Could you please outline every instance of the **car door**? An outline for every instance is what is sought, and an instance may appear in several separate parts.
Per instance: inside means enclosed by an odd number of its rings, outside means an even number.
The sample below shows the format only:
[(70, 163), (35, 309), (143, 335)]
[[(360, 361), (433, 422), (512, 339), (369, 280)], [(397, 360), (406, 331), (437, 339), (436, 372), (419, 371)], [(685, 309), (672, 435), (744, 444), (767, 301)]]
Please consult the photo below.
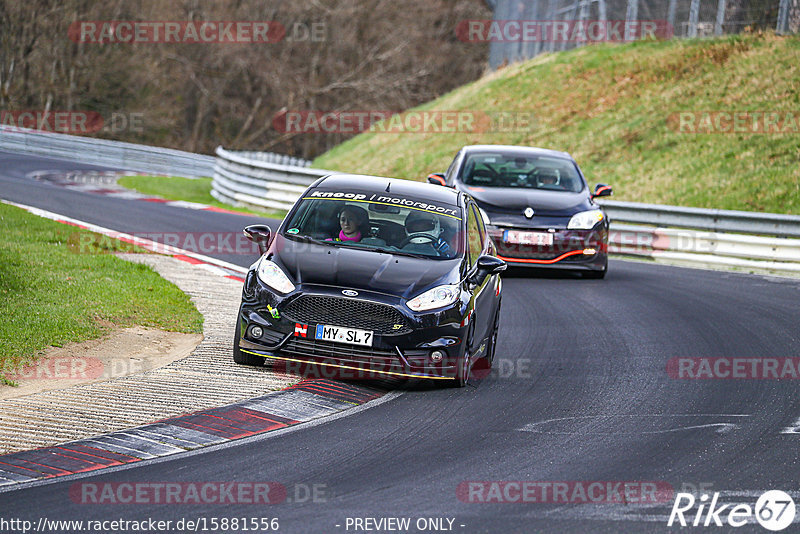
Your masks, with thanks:
[[(473, 354), (479, 352), (482, 357), (486, 349), (486, 338), (490, 335), (493, 324), (495, 304), (495, 276), (487, 276), (482, 284), (472, 289), (474, 303), (472, 319), (475, 323), (474, 328)], [(477, 260), (481, 255), (488, 252), (489, 240), (481, 218), (474, 202), (470, 201), (468, 205), (467, 222), (467, 239), (470, 267), (470, 274), (475, 272)], [(483, 351), (479, 350), (483, 347)]]

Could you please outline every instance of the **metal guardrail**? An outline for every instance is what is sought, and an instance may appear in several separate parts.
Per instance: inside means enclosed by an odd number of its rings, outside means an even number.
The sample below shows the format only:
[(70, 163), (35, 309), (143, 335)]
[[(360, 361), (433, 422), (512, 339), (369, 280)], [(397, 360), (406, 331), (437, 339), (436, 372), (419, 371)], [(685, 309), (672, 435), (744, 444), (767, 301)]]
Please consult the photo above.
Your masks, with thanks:
[(702, 230), (631, 226), (612, 222), (609, 239), (609, 253), (643, 257), (675, 263), (681, 263), (694, 266), (721, 267), (736, 267), (753, 270), (800, 273), (800, 239), (777, 238), (752, 235), (721, 233)]
[[(800, 229), (800, 216), (672, 206), (612, 201), (601, 199), (601, 203), (611, 222), (609, 253), (643, 257), (696, 266), (717, 267), (721, 266), (784, 272), (800, 273), (800, 238)], [(222, 202), (259, 208), (288, 210), (311, 183), (333, 172), (277, 162), (275, 158), (250, 152), (232, 152), (218, 146), (214, 174), (212, 195)]]
[(668, 227), (691, 228), (719, 232), (731, 232), (790, 237), (800, 237), (800, 216), (727, 210), (695, 208), (652, 204), (599, 200), (611, 220), (625, 223), (658, 225)]
[(217, 158), (214, 168), (211, 194), (219, 201), (233, 205), (264, 209), (288, 210), (308, 186), (318, 179), (334, 172), (307, 168), (311, 162), (289, 158), (287, 164), (275, 162), (275, 158), (253, 155), (258, 153), (229, 151), (220, 146), (216, 150)]
[(171, 149), (86, 137), (6, 126), (0, 126), (0, 150), (44, 156), (125, 170), (161, 175), (191, 177), (211, 176), (214, 164), (214, 157)]
[(611, 232), (609, 238), (609, 251), (615, 254), (644, 257), (656, 260), (699, 267), (730, 267), (768, 272), (800, 273), (800, 238), (800, 216), (713, 209), (707, 209), (613, 201), (601, 201), (611, 223)]
[[(800, 221), (800, 216), (610, 201), (603, 198), (601, 202), (611, 221), (609, 251), (613, 254), (640, 256), (698, 266), (723, 266), (784, 272), (800, 273), (800, 238)], [(334, 172), (309, 168), (310, 162), (277, 154), (250, 152), (231, 152), (219, 146), (216, 150), (217, 158), (175, 150), (100, 139), (0, 126), (0, 149), (148, 173), (192, 177), (213, 175), (211, 194), (222, 202), (265, 209), (288, 210), (307, 187), (318, 179)]]
[(296, 167), (310, 167), (312, 162), (311, 161), (282, 154), (268, 152), (246, 151), (238, 151), (234, 153), (243, 158), (250, 160), (258, 161), (267, 163), (271, 163)]

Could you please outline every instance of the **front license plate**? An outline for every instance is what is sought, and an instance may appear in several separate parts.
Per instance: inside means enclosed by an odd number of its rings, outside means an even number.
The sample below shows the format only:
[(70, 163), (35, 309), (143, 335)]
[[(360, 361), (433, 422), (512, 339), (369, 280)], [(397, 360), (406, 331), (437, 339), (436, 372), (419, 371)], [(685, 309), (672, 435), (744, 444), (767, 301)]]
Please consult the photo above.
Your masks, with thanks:
[(512, 244), (545, 246), (552, 245), (554, 241), (553, 234), (549, 233), (506, 230), (503, 241)]
[(373, 332), (364, 330), (342, 327), (338, 326), (317, 324), (316, 328), (315, 339), (364, 346), (372, 346)]

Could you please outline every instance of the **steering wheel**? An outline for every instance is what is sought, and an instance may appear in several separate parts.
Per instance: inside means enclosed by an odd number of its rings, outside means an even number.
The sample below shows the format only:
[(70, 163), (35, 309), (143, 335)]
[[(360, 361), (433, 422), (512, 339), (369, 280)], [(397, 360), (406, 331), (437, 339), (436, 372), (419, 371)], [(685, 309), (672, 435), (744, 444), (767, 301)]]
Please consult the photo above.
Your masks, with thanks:
[(412, 233), (407, 236), (400, 244), (398, 248), (402, 249), (404, 247), (411, 243), (412, 240), (416, 238), (424, 238), (428, 240), (428, 241), (432, 243), (436, 242), (438, 238), (431, 235), (427, 233), (421, 232), (415, 232), (417, 233)]

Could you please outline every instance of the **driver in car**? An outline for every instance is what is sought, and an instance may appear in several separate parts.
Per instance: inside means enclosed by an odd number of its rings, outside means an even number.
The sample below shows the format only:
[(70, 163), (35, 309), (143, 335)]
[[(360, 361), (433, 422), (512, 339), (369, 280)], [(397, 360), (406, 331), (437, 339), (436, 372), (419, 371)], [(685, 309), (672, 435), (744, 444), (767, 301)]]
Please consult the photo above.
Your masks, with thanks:
[[(439, 218), (435, 215), (416, 210), (412, 210), (406, 218), (405, 223), (406, 230), (413, 243), (432, 246), (440, 256), (450, 256), (450, 246), (446, 239), (444, 239), (446, 230), (439, 224)], [(417, 234), (416, 238), (413, 234)], [(423, 239), (416, 239), (418, 237)]]
[(558, 175), (553, 172), (549, 172), (545, 171), (540, 174), (538, 178), (539, 186), (546, 189), (563, 189), (559, 183), (559, 179)]

